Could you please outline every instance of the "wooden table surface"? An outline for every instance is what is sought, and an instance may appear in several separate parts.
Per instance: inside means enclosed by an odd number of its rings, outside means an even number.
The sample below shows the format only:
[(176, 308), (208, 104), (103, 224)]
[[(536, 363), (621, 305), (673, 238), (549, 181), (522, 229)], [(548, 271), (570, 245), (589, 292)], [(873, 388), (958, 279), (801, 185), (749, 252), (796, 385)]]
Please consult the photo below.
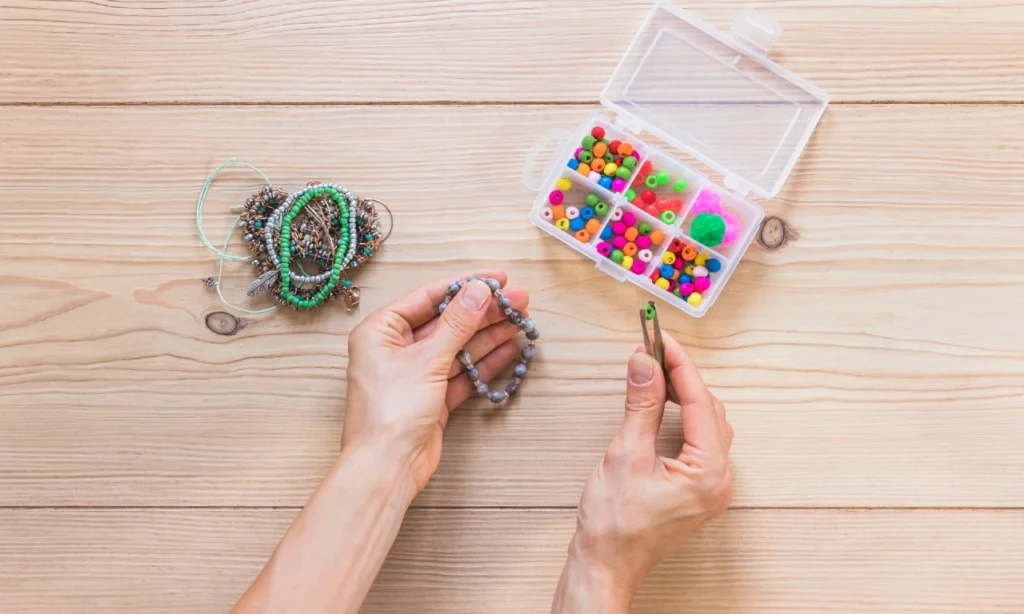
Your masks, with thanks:
[[(337, 452), (345, 396), (346, 336), (361, 316), (425, 280), (498, 265), (532, 294), (532, 311), (545, 335), (538, 364), (519, 401), (503, 411), (470, 404), (452, 417), (440, 470), (414, 507), (363, 612), (466, 614), (547, 612), (584, 481), (620, 422), (625, 359), (640, 339), (634, 310), (648, 295), (613, 280), (527, 223), (532, 195), (519, 179), (525, 149), (549, 127), (571, 128), (600, 107), (597, 96), (650, 6), (647, 0), (540, 1), (6, 0), (0, 3), (0, 499), (0, 612), (219, 612), (227, 609), (252, 579)], [(701, 321), (663, 308), (664, 327), (689, 347), (735, 424), (735, 507), (652, 574), (634, 608), (649, 613), (1019, 613), (1024, 611), (1024, 270), (1024, 3), (1001, 0), (763, 0), (757, 4), (785, 27), (771, 56), (830, 93), (833, 102), (782, 192), (763, 206), (786, 223), (787, 241), (777, 249), (753, 246), (710, 314)], [(200, 280), (216, 273), (215, 260), (198, 242), (194, 203), (206, 174), (231, 155), (255, 163), (283, 186), (332, 179), (391, 204), (398, 222), (384, 252), (362, 275), (362, 311), (256, 316), (235, 336), (217, 336), (204, 323), (219, 302)], [(214, 185), (205, 226), (222, 238), (235, 205), (260, 184), (251, 174), (232, 170)], [(698, 0), (686, 7), (726, 29), (742, 2)], [(225, 291), (242, 299), (251, 271), (230, 265)], [(679, 444), (679, 431), (670, 419), (662, 431), (665, 451)]]

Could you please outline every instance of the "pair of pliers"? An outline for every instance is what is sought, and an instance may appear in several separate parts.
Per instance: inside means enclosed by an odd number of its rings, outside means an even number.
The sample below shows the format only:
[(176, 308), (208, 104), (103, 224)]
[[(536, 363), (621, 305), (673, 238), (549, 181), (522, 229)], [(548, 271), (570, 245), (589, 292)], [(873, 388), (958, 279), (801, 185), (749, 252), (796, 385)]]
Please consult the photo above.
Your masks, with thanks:
[[(655, 304), (652, 300), (648, 305), (640, 309), (639, 312), (643, 334), (644, 347), (646, 352), (656, 360), (664, 372), (665, 364), (665, 350), (659, 321)], [(653, 320), (653, 344), (649, 333), (647, 324), (648, 320)]]

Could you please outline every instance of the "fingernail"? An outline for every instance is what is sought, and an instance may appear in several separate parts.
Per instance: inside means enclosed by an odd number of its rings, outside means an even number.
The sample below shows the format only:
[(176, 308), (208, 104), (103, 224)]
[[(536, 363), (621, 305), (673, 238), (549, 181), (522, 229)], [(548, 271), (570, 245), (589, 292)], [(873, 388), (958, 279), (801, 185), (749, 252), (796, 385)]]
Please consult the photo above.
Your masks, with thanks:
[(631, 383), (638, 386), (645, 385), (651, 382), (654, 376), (653, 361), (647, 354), (635, 354), (631, 356), (628, 365), (628, 378)]
[(484, 307), (491, 296), (491, 291), (483, 281), (475, 280), (466, 285), (460, 296), (461, 304), (474, 311), (478, 311)]

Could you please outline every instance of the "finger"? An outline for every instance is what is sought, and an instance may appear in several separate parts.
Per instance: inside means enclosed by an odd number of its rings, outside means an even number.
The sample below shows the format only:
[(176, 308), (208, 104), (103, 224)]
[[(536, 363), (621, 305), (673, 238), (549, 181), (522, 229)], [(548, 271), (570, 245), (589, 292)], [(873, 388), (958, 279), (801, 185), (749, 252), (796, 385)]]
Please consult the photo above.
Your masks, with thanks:
[(678, 397), (681, 410), (681, 419), (684, 439), (685, 443), (700, 449), (711, 449), (716, 450), (721, 447), (719, 423), (712, 395), (705, 385), (695, 364), (690, 356), (673, 338), (666, 336), (664, 340), (665, 344), (665, 363), (669, 378)]
[[(434, 282), (416, 289), (381, 309), (380, 312), (390, 312), (399, 316), (408, 323), (411, 329), (415, 329), (430, 321), (438, 315), (438, 306), (444, 298), (453, 279), (435, 281)], [(507, 275), (502, 271), (494, 270), (477, 273), (480, 277), (497, 279), (503, 288), (507, 282)]]
[[(508, 365), (519, 357), (521, 350), (519, 344), (514, 340), (509, 340), (504, 343), (475, 363), (475, 368), (479, 369), (481, 381), (488, 382), (503, 371)], [(450, 410), (460, 405), (476, 393), (471, 381), (466, 375), (460, 373), (449, 380), (446, 401), (446, 405)]]
[(656, 454), (656, 439), (662, 420), (666, 398), (666, 387), (664, 375), (657, 361), (640, 348), (629, 359), (627, 370), (627, 387), (625, 405), (625, 416), (619, 435), (641, 448)]
[[(529, 295), (526, 290), (519, 288), (505, 288), (503, 292), (509, 300), (512, 308), (522, 312), (526, 310), (529, 304)], [(496, 301), (490, 301), (484, 322), (487, 326), (508, 321), (508, 316), (498, 306)], [(414, 340), (419, 341), (427, 337), (436, 327), (439, 322), (439, 318), (435, 317), (430, 320), (414, 330)], [(435, 316), (437, 311), (435, 305)]]
[[(506, 322), (491, 325), (478, 332), (464, 347), (474, 361), (479, 357), (486, 356), (506, 342), (515, 338), (520, 329), (516, 326), (506, 321)], [(447, 377), (452, 378), (466, 370), (466, 368), (459, 359), (454, 359)]]
[(485, 321), (489, 303), (492, 302), (492, 291), (483, 280), (475, 280), (469, 282), (451, 299), (443, 313), (439, 317), (438, 323), (432, 332), (419, 342), (424, 345), (428, 354), (443, 364), (447, 364), (456, 358), (457, 353), (472, 339), (475, 334), (486, 326)]

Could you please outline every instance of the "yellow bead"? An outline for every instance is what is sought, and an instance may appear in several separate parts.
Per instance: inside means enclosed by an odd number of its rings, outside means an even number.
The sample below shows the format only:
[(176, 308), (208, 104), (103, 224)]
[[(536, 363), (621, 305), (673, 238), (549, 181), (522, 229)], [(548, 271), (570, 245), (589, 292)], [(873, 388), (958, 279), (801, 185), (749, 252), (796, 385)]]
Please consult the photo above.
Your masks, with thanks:
[(556, 225), (559, 229), (564, 231), (568, 231), (571, 223), (569, 219), (564, 217), (556, 220)]
[(702, 252), (696, 255), (694, 263), (698, 266), (702, 266), (706, 264), (708, 257), (706, 253)]
[(556, 184), (557, 189), (563, 192), (569, 191), (573, 185), (571, 180), (565, 177), (561, 177)]
[(689, 264), (684, 267), (683, 272), (684, 270), (684, 274), (692, 276), (693, 274), (694, 268), (695, 268), (693, 264)]
[(626, 269), (631, 269), (634, 261), (633, 257), (628, 256), (624, 256), (622, 261), (621, 266)]
[(662, 260), (664, 264), (673, 265), (676, 260), (676, 254), (667, 251), (663, 256)]
[(606, 176), (614, 177), (619, 167), (614, 163), (607, 163), (603, 171)]
[(692, 306), (696, 307), (700, 305), (702, 301), (702, 297), (700, 293), (696, 292), (692, 292), (687, 299), (687, 303)]
[(657, 287), (667, 291), (670, 285), (669, 280), (660, 277), (654, 282)]

